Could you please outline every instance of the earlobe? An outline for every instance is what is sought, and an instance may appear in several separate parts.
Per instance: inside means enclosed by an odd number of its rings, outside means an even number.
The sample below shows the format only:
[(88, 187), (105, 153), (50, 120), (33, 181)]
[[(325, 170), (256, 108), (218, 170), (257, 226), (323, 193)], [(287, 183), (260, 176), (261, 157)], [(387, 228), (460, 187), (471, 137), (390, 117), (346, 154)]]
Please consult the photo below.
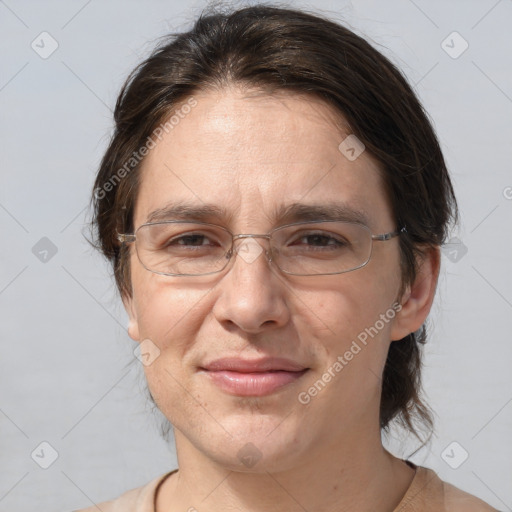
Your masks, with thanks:
[(140, 341), (140, 337), (136, 312), (135, 311), (134, 302), (133, 297), (123, 296), (122, 300), (126, 311), (129, 317), (129, 322), (127, 331), (130, 337), (135, 341)]
[(427, 249), (424, 255), (419, 262), (417, 275), (414, 281), (406, 289), (401, 299), (402, 308), (396, 316), (391, 331), (391, 341), (399, 340), (416, 331), (423, 325), (430, 311), (435, 294), (440, 268), (440, 251), (438, 247)]

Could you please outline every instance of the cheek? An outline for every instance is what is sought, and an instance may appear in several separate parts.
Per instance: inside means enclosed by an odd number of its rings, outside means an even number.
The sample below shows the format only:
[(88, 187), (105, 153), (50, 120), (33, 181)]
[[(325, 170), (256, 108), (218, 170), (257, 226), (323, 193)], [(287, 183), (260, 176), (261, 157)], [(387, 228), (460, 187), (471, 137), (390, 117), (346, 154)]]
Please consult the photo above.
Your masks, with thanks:
[(179, 327), (180, 321), (188, 315), (193, 314), (195, 304), (199, 302), (205, 291), (197, 289), (193, 284), (187, 286), (177, 278), (166, 277), (147, 271), (139, 262), (136, 254), (132, 252), (131, 263), (131, 274), (135, 311), (141, 340), (150, 339), (158, 345), (161, 349), (165, 349), (167, 341)]
[[(192, 412), (199, 406), (201, 398), (194, 390), (191, 381), (190, 369), (187, 365), (187, 357), (198, 338), (198, 334), (204, 319), (204, 312), (202, 306), (207, 290), (199, 290), (170, 282), (163, 282), (148, 276), (144, 282), (144, 288), (140, 286), (137, 306), (141, 339), (149, 339), (156, 345), (158, 353), (150, 365), (143, 366), (148, 386), (158, 407), (171, 423), (186, 424), (196, 415)], [(201, 415), (199, 409), (196, 414)]]
[(331, 335), (331, 337), (340, 341), (355, 337), (362, 330), (374, 324), (380, 314), (384, 313), (392, 305), (394, 294), (388, 280), (380, 281), (366, 277), (362, 272), (357, 276), (355, 272), (351, 275), (341, 275), (332, 279), (328, 287), (323, 288), (321, 292), (304, 293), (301, 301), (304, 305), (301, 317), (307, 320), (307, 325), (314, 326), (315, 329), (320, 328)]
[(144, 290), (139, 296), (137, 303), (138, 320), (141, 337), (149, 338), (157, 344), (161, 350), (171, 350), (178, 353), (185, 349), (190, 339), (200, 328), (204, 315), (201, 304), (207, 291), (195, 289), (186, 289), (175, 284), (158, 282), (150, 278), (150, 282), (146, 282)]
[[(336, 375), (330, 390), (325, 396), (326, 401), (331, 393), (338, 396), (339, 407), (352, 407), (355, 401), (363, 401), (378, 395), (379, 379), (387, 357), (392, 321), (397, 312), (392, 308), (395, 298), (394, 289), (399, 285), (389, 277), (382, 279), (375, 275), (369, 278), (370, 270), (358, 274), (355, 272), (351, 275), (340, 275), (335, 281), (331, 281), (331, 288), (327, 291), (311, 296), (308, 303), (316, 314), (310, 314), (308, 332), (316, 332), (313, 328), (315, 316), (321, 317), (322, 323), (316, 318), (316, 324), (323, 324), (327, 326), (316, 340), (318, 349), (322, 354), (322, 365), (319, 369), (320, 373), (329, 372)], [(338, 361), (336, 368), (332, 365)]]

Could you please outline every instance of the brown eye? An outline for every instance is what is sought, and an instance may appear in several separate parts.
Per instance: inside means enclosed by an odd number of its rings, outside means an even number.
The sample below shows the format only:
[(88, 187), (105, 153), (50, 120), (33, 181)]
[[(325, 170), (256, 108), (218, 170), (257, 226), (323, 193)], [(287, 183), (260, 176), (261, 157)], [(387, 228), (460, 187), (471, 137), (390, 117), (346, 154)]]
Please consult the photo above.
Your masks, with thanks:
[(203, 234), (189, 234), (183, 235), (169, 240), (166, 246), (175, 245), (190, 246), (194, 246), (194, 247), (206, 245), (212, 245), (210, 244), (202, 244), (206, 240), (210, 240)]
[(326, 248), (330, 250), (346, 247), (349, 243), (346, 239), (337, 236), (333, 236), (333, 234), (325, 232), (314, 232), (312, 233), (300, 233), (292, 240), (291, 246), (300, 248), (303, 247), (306, 249), (319, 249)]

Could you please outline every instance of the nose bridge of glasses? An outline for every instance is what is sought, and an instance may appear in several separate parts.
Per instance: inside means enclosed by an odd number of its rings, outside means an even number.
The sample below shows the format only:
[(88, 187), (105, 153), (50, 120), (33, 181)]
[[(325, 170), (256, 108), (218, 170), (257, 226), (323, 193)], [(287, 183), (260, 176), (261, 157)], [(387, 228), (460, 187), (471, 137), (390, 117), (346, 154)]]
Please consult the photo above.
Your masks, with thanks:
[(270, 240), (270, 234), (237, 234), (232, 237), (233, 242), (240, 239), (253, 238), (265, 238), (269, 240)]
[[(272, 260), (272, 251), (270, 246), (267, 250), (260, 244), (253, 239), (258, 238), (264, 238), (270, 241), (271, 237), (270, 234), (238, 234), (232, 236), (232, 245), (230, 255), (231, 257), (235, 253), (240, 256), (248, 263), (252, 263), (262, 252), (265, 253), (267, 259), (270, 263)], [(235, 249), (235, 242), (242, 239), (242, 241)]]

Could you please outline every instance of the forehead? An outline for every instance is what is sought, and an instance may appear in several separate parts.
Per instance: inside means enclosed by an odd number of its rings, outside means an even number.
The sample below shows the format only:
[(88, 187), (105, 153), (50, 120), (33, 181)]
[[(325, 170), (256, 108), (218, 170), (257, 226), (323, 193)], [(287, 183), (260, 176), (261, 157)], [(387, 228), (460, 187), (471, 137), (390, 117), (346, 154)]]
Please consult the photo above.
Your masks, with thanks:
[(141, 178), (135, 213), (135, 226), (155, 219), (171, 204), (189, 205), (189, 211), (202, 209), (214, 212), (210, 219), (233, 222), (270, 227), (293, 206), (297, 210), (303, 205), (328, 205), (359, 213), (371, 223), (390, 215), (379, 164), (365, 151), (352, 161), (339, 147), (350, 133), (343, 119), (329, 106), (317, 98), (286, 93), (270, 95), (259, 92), (231, 88), (220, 91), (202, 93), (193, 96), (192, 108), (175, 107), (172, 129), (168, 129), (144, 159), (141, 170)]

